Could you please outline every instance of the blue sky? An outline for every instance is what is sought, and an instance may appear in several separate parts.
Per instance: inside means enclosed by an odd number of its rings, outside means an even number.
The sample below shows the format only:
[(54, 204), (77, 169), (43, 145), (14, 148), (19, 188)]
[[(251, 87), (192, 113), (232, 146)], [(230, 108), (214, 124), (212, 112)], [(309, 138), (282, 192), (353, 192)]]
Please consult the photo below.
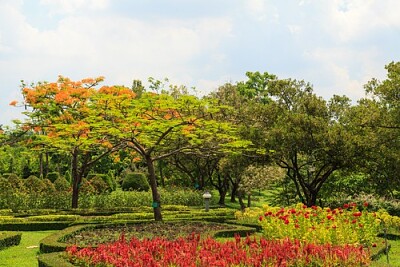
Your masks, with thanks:
[(116, 84), (130, 86), (133, 79), (147, 80), (150, 76), (159, 79), (168, 77), (172, 83), (195, 87), (199, 94), (206, 94), (225, 83), (244, 80), (246, 71), (266, 71), (277, 75), (281, 78), (292, 78), (311, 82), (317, 94), (327, 99), (334, 94), (346, 95), (355, 100), (364, 96), (363, 85), (372, 78), (384, 79), (386, 74), (384, 66), (392, 61), (400, 61), (400, 1), (396, 0), (217, 0), (210, 1), (186, 0), (0, 0), (0, 124), (9, 124), (12, 119), (21, 117), (22, 109), (8, 106), (13, 99), (21, 100), (20, 79), (28, 82), (55, 81), (60, 74), (76, 80), (88, 77), (105, 76), (107, 85)]

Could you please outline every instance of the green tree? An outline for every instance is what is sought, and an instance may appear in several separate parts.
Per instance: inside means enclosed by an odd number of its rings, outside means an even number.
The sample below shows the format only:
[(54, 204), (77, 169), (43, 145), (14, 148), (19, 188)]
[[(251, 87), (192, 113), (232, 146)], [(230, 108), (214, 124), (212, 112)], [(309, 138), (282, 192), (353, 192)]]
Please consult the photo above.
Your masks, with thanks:
[[(349, 121), (347, 116), (350, 100), (346, 97), (335, 96), (328, 102), (314, 94), (311, 85), (302, 81), (287, 79), (282, 80), (273, 75), (266, 74), (248, 75), (249, 79), (245, 84), (246, 86), (253, 85), (264, 97), (266, 119), (257, 120), (266, 133), (266, 151), (275, 151), (271, 155), (279, 166), (286, 169), (286, 174), (292, 181), (301, 201), (309, 206), (316, 204), (320, 190), (331, 174), (340, 169), (352, 168), (357, 165), (357, 161), (365, 151), (362, 140), (357, 131)], [(264, 83), (259, 83), (260, 77), (264, 77)]]
[(395, 196), (396, 192), (400, 190), (400, 179), (399, 175), (400, 171), (400, 62), (392, 62), (385, 66), (387, 73), (386, 80), (380, 81), (376, 79), (371, 79), (365, 86), (367, 97), (359, 101), (358, 105), (354, 109), (353, 116), (358, 124), (365, 132), (369, 143), (371, 147), (371, 151), (365, 158), (369, 160), (365, 163), (366, 171), (370, 176), (370, 182), (374, 184), (379, 194), (391, 197)]
[[(116, 139), (124, 142), (127, 146), (135, 151), (138, 157), (143, 159), (147, 167), (153, 202), (154, 217), (157, 221), (162, 220), (160, 196), (158, 192), (155, 166), (155, 162), (181, 152), (198, 150), (207, 140), (219, 140), (215, 144), (215, 149), (222, 149), (231, 146), (242, 146), (243, 142), (235, 140), (235, 128), (229, 123), (214, 121), (212, 115), (219, 111), (212, 102), (199, 99), (190, 95), (178, 94), (175, 89), (174, 94), (164, 93), (142, 92), (140, 97), (135, 98), (130, 101), (108, 101), (96, 107), (102, 112), (108, 112), (108, 116), (104, 117), (109, 125), (106, 130), (110, 135), (114, 135)], [(151, 88), (155, 91), (160, 91), (161, 82), (152, 80)]]
[[(67, 78), (60, 76), (57, 82), (52, 83), (44, 82), (37, 83), (31, 87), (23, 87), (22, 92), (26, 106), (30, 106), (28, 110), (23, 113), (28, 117), (21, 128), (33, 131), (29, 137), (31, 142), (37, 147), (63, 154), (68, 154), (71, 160), (72, 194), (72, 208), (77, 208), (78, 204), (79, 188), (83, 178), (97, 161), (116, 150), (118, 145), (112, 146), (106, 140), (106, 136), (102, 119), (96, 111), (97, 99), (95, 95), (102, 91), (102, 94), (109, 89), (108, 87), (97, 90), (94, 88), (104, 79), (101, 77), (94, 79), (85, 79), (75, 82)], [(134, 94), (129, 90), (124, 90), (125, 95), (131, 96)]]

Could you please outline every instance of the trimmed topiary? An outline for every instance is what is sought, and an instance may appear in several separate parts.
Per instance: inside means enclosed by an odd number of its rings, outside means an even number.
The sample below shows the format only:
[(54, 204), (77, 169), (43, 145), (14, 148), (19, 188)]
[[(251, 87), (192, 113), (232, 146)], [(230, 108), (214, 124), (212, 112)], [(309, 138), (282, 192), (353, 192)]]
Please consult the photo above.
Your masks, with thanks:
[(105, 181), (107, 175), (97, 175), (95, 176), (89, 180), (89, 181), (94, 188), (95, 190), (94, 194), (101, 194), (103, 193), (112, 191), (112, 189), (109, 184)]
[(60, 192), (64, 191), (68, 191), (69, 190), (71, 186), (69, 182), (63, 177), (58, 177), (54, 182), (54, 184), (56, 191)]
[(126, 191), (130, 190), (139, 191), (148, 191), (150, 187), (147, 178), (145, 174), (140, 172), (135, 172), (131, 173), (127, 173), (122, 183), (122, 189)]
[(21, 240), (21, 235), (23, 234), (16, 232), (0, 232), (0, 250), (13, 246), (19, 245), (19, 244)]
[(65, 252), (54, 252), (52, 253), (40, 254), (38, 257), (38, 266), (41, 267), (73, 267), (76, 265), (74, 265), (68, 261), (67, 256)]
[(24, 182), (25, 187), (30, 194), (39, 194), (46, 191), (46, 185), (43, 180), (38, 178), (38, 177), (32, 175), (28, 177), (29, 178), (23, 180)]

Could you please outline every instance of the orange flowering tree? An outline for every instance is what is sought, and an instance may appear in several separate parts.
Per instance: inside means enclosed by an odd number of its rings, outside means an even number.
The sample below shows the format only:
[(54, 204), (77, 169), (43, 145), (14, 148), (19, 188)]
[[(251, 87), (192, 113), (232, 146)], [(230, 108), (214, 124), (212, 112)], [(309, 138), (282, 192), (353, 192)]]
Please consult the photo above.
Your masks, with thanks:
[(98, 101), (97, 111), (103, 113), (103, 117), (107, 122), (107, 132), (114, 137), (117, 144), (122, 142), (129, 148), (136, 152), (136, 157), (141, 158), (147, 165), (150, 186), (152, 191), (154, 216), (155, 220), (162, 220), (161, 209), (161, 199), (158, 193), (154, 162), (181, 152), (195, 150), (205, 146), (205, 143), (214, 144), (211, 149), (216, 151), (229, 150), (233, 147), (243, 147), (246, 143), (235, 138), (235, 127), (228, 123), (214, 120), (212, 115), (220, 110), (210, 101), (202, 100), (187, 94), (172, 94), (164, 91), (160, 93), (148, 92), (144, 90), (140, 95), (128, 101), (119, 100), (115, 101), (99, 95), (102, 101)]
[[(29, 118), (23, 124), (23, 128), (32, 130), (35, 134), (31, 136), (31, 141), (35, 144), (48, 149), (52, 149), (60, 153), (68, 153), (71, 157), (72, 197), (72, 208), (78, 208), (79, 187), (85, 174), (87, 174), (91, 166), (103, 157), (111, 153), (119, 148), (120, 144), (109, 145), (104, 129), (105, 125), (102, 123), (102, 119), (96, 112), (96, 95), (108, 90), (102, 88), (96, 90), (96, 86), (103, 80), (103, 77), (86, 79), (79, 81), (72, 81), (68, 78), (60, 76), (56, 82), (50, 83), (46, 82), (40, 83), (30, 87), (23, 87), (22, 92), (25, 103), (29, 108), (24, 114)], [(131, 93), (126, 95), (134, 97)]]

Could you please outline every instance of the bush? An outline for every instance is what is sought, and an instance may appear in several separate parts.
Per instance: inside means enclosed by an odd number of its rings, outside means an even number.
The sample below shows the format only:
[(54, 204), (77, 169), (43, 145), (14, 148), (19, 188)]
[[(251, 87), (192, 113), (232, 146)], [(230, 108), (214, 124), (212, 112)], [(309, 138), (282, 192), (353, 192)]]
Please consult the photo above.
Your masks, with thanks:
[(96, 175), (96, 176), (90, 179), (89, 181), (93, 187), (94, 189), (94, 193), (97, 194), (101, 194), (112, 191), (112, 189), (108, 183), (104, 181), (104, 176), (106, 175)]
[(139, 191), (148, 191), (150, 187), (147, 178), (145, 174), (140, 172), (135, 172), (131, 173), (127, 173), (122, 183), (122, 189), (126, 191), (130, 190)]
[[(89, 179), (87, 180), (93, 180), (94, 178), (99, 179), (97, 178), (101, 178), (101, 179), (107, 186), (105, 187), (107, 191), (112, 191), (116, 189), (116, 183), (112, 175), (112, 172), (110, 175), (110, 173), (108, 174), (89, 174), (87, 178)], [(105, 191), (104, 189), (103, 193)]]
[(21, 233), (13, 232), (0, 232), (0, 250), (7, 248), (7, 247), (19, 245), (19, 244), (21, 240)]
[(34, 231), (55, 230), (61, 230), (66, 228), (66, 227), (70, 226), (70, 222), (24, 222), (18, 223), (12, 222), (14, 223), (4, 223), (0, 224), (0, 231)]
[(65, 251), (65, 250), (68, 245), (68, 244), (59, 241), (68, 236), (70, 235), (83, 230), (89, 227), (93, 227), (94, 226), (82, 225), (75, 225), (77, 226), (72, 226), (51, 235), (41, 240), (40, 245), (40, 252), (43, 253), (60, 252)]
[(45, 191), (46, 191), (46, 186), (42, 179), (39, 179), (38, 177), (30, 175), (27, 179), (23, 180), (24, 182), (25, 187), (30, 194), (39, 194)]
[(67, 191), (69, 190), (71, 186), (69, 182), (63, 177), (58, 177), (54, 182), (54, 184), (56, 191), (60, 192), (63, 191)]
[(55, 252), (51, 253), (41, 254), (38, 257), (38, 266), (41, 267), (74, 267), (74, 265), (70, 263), (67, 259), (67, 257), (66, 253), (60, 252)]
[(14, 190), (15, 191), (24, 192), (26, 189), (24, 184), (24, 180), (20, 179), (16, 174), (10, 174), (7, 178), (11, 185)]

